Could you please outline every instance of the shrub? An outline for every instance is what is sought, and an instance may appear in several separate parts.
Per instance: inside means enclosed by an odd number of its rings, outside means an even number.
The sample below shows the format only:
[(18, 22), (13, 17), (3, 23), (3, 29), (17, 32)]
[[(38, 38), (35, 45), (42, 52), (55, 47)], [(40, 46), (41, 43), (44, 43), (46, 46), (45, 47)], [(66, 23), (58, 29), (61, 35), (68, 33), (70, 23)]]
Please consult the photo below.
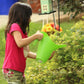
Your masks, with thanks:
[(70, 14), (71, 18), (73, 18), (79, 14), (84, 12), (84, 0), (60, 0), (60, 7), (61, 9), (64, 13), (65, 15), (66, 13)]
[(63, 32), (61, 32), (59, 36), (58, 32), (59, 33), (57, 30), (56, 33), (53, 35), (51, 35), (51, 39), (57, 44), (66, 44), (67, 46), (67, 47), (56, 50), (56, 52), (53, 58), (49, 61), (44, 64), (41, 64), (37, 62), (34, 67), (28, 67), (28, 70), (26, 72), (27, 83), (30, 84), (83, 84), (84, 82), (84, 21), (80, 21), (76, 23), (71, 29), (66, 31), (65, 33)]

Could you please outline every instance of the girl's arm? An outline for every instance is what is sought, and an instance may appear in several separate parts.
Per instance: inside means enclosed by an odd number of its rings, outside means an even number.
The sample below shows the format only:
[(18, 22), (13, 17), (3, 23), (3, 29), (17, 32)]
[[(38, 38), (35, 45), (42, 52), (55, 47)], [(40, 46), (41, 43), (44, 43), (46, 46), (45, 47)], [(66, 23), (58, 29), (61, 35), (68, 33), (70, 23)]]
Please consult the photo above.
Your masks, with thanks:
[(30, 51), (28, 54), (28, 58), (36, 59), (36, 53)]
[(31, 36), (27, 38), (22, 38), (22, 36), (20, 32), (18, 31), (14, 31), (12, 34), (14, 37), (16, 43), (19, 48), (20, 46), (20, 48), (28, 45), (33, 41), (36, 39), (42, 40), (41, 39), (43, 38), (43, 34), (38, 31), (37, 30), (36, 34), (34, 34)]
[(36, 59), (36, 53), (34, 53), (29, 50), (29, 46), (25, 46), (24, 49), (27, 53), (28, 52), (27, 56), (25, 57), (28, 58)]
[(28, 45), (24, 47), (24, 50), (28, 52), (30, 51), (29, 46), (30, 45)]
[[(28, 56), (25, 58), (29, 57), (28, 58), (36, 59), (36, 55), (37, 57), (36, 53), (34, 53), (29, 50), (29, 46), (26, 46), (24, 49), (28, 52)], [(53, 51), (49, 59), (50, 60), (51, 60), (55, 53), (55, 51)]]
[[(28, 58), (36, 59), (36, 53), (30, 52), (28, 54)], [(49, 60), (53, 58), (52, 57), (54, 56), (55, 51), (54, 50), (52, 54), (49, 59)]]

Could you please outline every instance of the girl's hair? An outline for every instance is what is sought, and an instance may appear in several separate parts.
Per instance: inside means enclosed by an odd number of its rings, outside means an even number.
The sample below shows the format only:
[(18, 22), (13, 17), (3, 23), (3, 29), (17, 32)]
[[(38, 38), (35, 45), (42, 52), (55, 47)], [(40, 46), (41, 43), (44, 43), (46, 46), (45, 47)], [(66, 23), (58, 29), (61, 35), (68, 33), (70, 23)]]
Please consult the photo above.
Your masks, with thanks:
[(10, 28), (13, 23), (18, 23), (22, 30), (24, 34), (26, 33), (26, 29), (28, 26), (28, 32), (29, 30), (29, 23), (30, 17), (32, 14), (32, 10), (30, 6), (31, 5), (29, 5), (25, 3), (17, 2), (11, 6), (9, 13), (9, 18), (7, 26), (5, 32), (5, 37), (7, 37), (7, 33), (9, 32)]

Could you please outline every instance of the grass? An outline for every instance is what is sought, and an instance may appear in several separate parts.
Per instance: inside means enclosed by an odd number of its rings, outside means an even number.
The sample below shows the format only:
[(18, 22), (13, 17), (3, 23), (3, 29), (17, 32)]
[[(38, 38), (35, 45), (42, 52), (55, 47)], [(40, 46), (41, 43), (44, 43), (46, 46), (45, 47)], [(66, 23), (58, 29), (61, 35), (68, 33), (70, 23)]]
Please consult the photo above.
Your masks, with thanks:
[(5, 42), (4, 33), (4, 29), (1, 29), (0, 32), (0, 84), (7, 84), (7, 81), (5, 81), (2, 73), (2, 68), (4, 59), (5, 53)]
[[(0, 29), (0, 84), (6, 84), (8, 83), (4, 80), (2, 72), (2, 68), (5, 54), (5, 39), (4, 32), (4, 28)], [(38, 22), (34, 23), (31, 23), (30, 26), (30, 31), (28, 35), (30, 36), (35, 33), (36, 33), (37, 30), (41, 30), (42, 24), (42, 22)], [(72, 26), (73, 26), (75, 22), (73, 21), (69, 22), (65, 22), (61, 23), (61, 26), (64, 32), (66, 32), (66, 29), (70, 29), (71, 27)], [(27, 70), (27, 67), (32, 66), (34, 66), (34, 64), (32, 64), (32, 61), (36, 61), (35, 62), (37, 61), (32, 59), (27, 59), (27, 63), (26, 68)], [(37, 46), (38, 44), (34, 46), (33, 45), (34, 42), (33, 42), (28, 46), (30, 46), (30, 50), (34, 52), (36, 52)]]

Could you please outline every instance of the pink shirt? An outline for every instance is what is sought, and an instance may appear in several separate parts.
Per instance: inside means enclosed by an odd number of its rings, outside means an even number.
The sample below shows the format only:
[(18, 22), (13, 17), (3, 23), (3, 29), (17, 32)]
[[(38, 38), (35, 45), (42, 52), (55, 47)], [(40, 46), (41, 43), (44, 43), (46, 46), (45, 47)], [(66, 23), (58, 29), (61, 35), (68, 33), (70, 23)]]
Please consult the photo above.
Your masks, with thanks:
[(19, 25), (17, 23), (13, 23), (11, 26), (9, 33), (7, 33), (6, 44), (5, 54), (5, 58), (3, 66), (3, 69), (11, 69), (22, 72), (23, 74), (26, 66), (26, 58), (24, 57), (23, 48), (20, 48), (17, 46), (13, 36), (10, 34), (14, 31), (19, 31), (21, 33), (22, 37), (22, 38), (26, 38), (27, 36), (27, 34), (24, 34), (21, 29)]

